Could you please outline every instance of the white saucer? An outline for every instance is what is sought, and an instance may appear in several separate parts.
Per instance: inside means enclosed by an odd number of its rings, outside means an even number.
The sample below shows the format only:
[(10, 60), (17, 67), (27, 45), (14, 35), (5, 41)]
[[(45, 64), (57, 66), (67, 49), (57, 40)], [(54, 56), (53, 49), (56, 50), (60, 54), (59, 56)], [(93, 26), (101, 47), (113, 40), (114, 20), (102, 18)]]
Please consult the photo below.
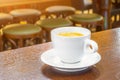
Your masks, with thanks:
[(53, 68), (60, 71), (69, 72), (76, 72), (86, 70), (88, 69), (88, 67), (82, 68), (74, 68), (76, 69), (72, 68), (74, 69), (70, 68), (71, 69), (67, 68), (59, 68), (55, 67)]
[(55, 68), (56, 69), (63, 71), (71, 72), (80, 71), (85, 69), (97, 63), (101, 60), (101, 57), (99, 53), (96, 53), (98, 52), (88, 55), (84, 56), (80, 62), (74, 64), (70, 64), (64, 63), (54, 54), (56, 54), (54, 49), (51, 49), (45, 52), (41, 55), (41, 60), (46, 64)]

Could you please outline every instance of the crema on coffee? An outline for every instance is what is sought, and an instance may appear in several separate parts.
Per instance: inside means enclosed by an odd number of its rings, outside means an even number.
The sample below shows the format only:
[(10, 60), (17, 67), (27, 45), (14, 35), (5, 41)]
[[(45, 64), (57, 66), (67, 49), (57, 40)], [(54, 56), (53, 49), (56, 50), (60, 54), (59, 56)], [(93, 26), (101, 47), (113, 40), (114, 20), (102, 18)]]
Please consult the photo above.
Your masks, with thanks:
[(61, 32), (57, 34), (60, 36), (69, 37), (76, 37), (83, 36), (85, 35), (79, 32)]

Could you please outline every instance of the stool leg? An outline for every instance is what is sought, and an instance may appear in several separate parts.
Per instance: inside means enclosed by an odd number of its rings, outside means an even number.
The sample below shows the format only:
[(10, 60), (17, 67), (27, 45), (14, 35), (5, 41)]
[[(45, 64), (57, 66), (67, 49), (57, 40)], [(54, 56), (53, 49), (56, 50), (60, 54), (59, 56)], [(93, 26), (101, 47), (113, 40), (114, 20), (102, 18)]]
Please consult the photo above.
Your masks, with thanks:
[(42, 38), (43, 39), (42, 35), (40, 33), (37, 37), (37, 38), (34, 39), (34, 43), (37, 44), (42, 43), (43, 42)]
[(1, 37), (3, 36), (0, 36), (0, 51), (4, 50), (3, 49), (3, 39)]
[(21, 38), (18, 42), (18, 48), (23, 47), (23, 40)]
[(14, 49), (18, 47), (17, 46), (16, 41), (11, 39), (5, 38), (4, 39), (4, 44), (3, 42), (4, 50), (10, 49)]
[(50, 31), (46, 31), (46, 42), (47, 42), (51, 41)]
[(96, 28), (96, 31), (99, 31), (104, 30), (104, 23), (105, 22), (101, 21), (96, 24), (98, 24)]
[(76, 22), (73, 21), (73, 26), (76, 26)]
[(43, 28), (42, 33), (41, 39), (42, 37), (42, 42), (46, 42), (46, 32)]
[(92, 24), (91, 30), (92, 32), (96, 32), (96, 27), (98, 27), (94, 24)]

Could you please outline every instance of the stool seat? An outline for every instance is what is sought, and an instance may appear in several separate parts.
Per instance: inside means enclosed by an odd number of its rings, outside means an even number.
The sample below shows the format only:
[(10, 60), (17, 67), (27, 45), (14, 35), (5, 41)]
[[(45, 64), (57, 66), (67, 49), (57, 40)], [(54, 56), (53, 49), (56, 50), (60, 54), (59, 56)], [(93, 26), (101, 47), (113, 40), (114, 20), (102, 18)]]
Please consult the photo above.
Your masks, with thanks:
[(5, 27), (3, 29), (4, 34), (18, 35), (24, 35), (33, 34), (37, 33), (41, 31), (41, 28), (35, 25), (29, 24), (10, 24), (12, 25), (8, 25)]
[(75, 11), (76, 9), (72, 7), (68, 6), (51, 6), (45, 9), (47, 10), (45, 11), (52, 12), (65, 11)]
[(13, 15), (14, 19), (14, 23), (16, 23), (23, 22), (23, 21), (31, 24), (32, 23), (33, 24), (38, 20), (40, 19), (41, 11), (34, 9), (17, 9), (10, 11), (10, 14)]
[(75, 14), (70, 16), (71, 20), (78, 22), (91, 22), (100, 21), (104, 18), (102, 16), (94, 13), (95, 14)]
[(16, 48), (23, 47), (35, 44), (38, 44), (42, 42), (42, 30), (39, 26), (32, 24), (9, 24), (11, 25), (7, 25), (3, 28), (2, 28), (4, 40), (4, 49), (6, 50), (9, 45), (11, 45), (9, 46), (13, 49)]
[(28, 15), (34, 15), (32, 14), (36, 15), (40, 15), (42, 13), (40, 11), (33, 9), (17, 9), (12, 11), (9, 13), (15, 16), (22, 16), (25, 15), (23, 16)]
[(61, 18), (54, 18), (56, 19), (50, 18), (52, 19), (46, 19), (37, 21), (36, 24), (40, 26), (40, 28), (41, 26), (44, 33), (44, 37), (46, 41), (46, 42), (51, 41), (50, 31), (55, 28), (59, 27), (63, 27), (70, 26), (73, 24), (70, 20)]
[(5, 13), (0, 13), (0, 20), (7, 19), (13, 19), (13, 16), (9, 14)]
[(6, 25), (12, 23), (13, 21), (13, 16), (9, 14), (5, 13), (0, 13), (0, 29)]
[(46, 19), (37, 21), (36, 24), (37, 24), (42, 27), (47, 28), (53, 28), (57, 27), (66, 26), (72, 25), (72, 22), (66, 19), (58, 18), (54, 18), (56, 19)]
[(85, 27), (89, 29), (93, 32), (103, 30), (103, 26), (104, 24), (103, 20), (103, 16), (102, 16), (98, 14), (93, 13), (91, 14), (76, 14), (72, 15), (69, 17), (70, 19), (74, 24), (74, 25), (79, 24), (83, 27)]
[(51, 15), (53, 15), (58, 18), (58, 17), (62, 17), (65, 18), (70, 15), (75, 13), (76, 9), (75, 8), (70, 6), (57, 5), (55, 6), (51, 6), (45, 9), (46, 14), (48, 17), (55, 18)]

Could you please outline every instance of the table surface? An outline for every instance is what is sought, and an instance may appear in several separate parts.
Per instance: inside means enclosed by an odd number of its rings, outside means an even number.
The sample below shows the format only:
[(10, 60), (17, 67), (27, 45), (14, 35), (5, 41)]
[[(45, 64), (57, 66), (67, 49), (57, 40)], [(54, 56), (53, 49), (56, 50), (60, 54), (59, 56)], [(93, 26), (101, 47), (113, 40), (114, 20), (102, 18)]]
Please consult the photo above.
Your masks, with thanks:
[(98, 53), (100, 54), (102, 58), (101, 61), (94, 66), (91, 67), (90, 70), (89, 70), (85, 72), (67, 73), (63, 73), (56, 71), (51, 67), (47, 65), (46, 65), (42, 62), (38, 60), (41, 58), (39, 58), (42, 53), (47, 50), (51, 48), (52, 48), (51, 43), (46, 43), (38, 45), (12, 50), (1, 52), (0, 53), (0, 80), (120, 80), (120, 28), (118, 28), (116, 29), (108, 30), (100, 32), (94, 33), (92, 35), (92, 39), (96, 41), (98, 43), (99, 47)]

